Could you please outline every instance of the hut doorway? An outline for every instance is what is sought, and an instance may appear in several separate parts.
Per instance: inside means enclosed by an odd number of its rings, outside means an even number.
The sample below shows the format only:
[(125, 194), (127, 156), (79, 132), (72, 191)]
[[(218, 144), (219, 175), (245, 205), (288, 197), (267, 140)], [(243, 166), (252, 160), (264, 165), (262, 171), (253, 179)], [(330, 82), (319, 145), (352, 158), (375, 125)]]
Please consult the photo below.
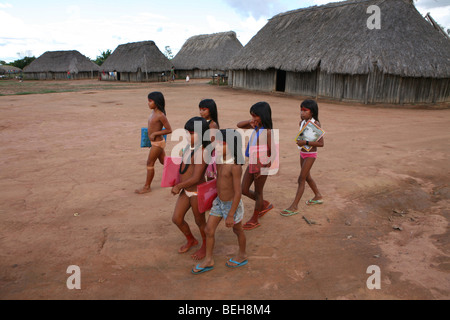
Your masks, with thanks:
[(277, 70), (276, 79), (276, 91), (281, 92), (285, 92), (286, 88), (286, 80), (287, 72), (282, 70)]

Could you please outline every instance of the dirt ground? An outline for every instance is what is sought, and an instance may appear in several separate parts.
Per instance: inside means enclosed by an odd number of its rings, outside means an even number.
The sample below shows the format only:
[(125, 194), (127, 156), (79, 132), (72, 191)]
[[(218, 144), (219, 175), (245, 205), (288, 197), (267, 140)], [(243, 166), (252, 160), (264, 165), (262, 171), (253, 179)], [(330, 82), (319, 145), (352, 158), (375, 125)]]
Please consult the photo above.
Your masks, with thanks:
[[(293, 199), (300, 169), (298, 152), (294, 140), (298, 130), (300, 97), (252, 92), (208, 85), (203, 81), (133, 85), (134, 88), (0, 97), (0, 299), (168, 299), (179, 300), (228, 299), (283, 300), (322, 299), (450, 299), (450, 164), (450, 109), (385, 108), (319, 100), (320, 120), (327, 134), (312, 173), (325, 199), (325, 205), (308, 207), (303, 203), (313, 195), (308, 186), (300, 206), (301, 214), (287, 218), (279, 214)], [(198, 115), (198, 102), (204, 98), (214, 98), (218, 104), (221, 128), (235, 127), (238, 121), (248, 119), (250, 106), (259, 101), (269, 101), (273, 111), (274, 127), (280, 130), (281, 169), (278, 175), (268, 178), (264, 196), (276, 207), (261, 220), (262, 227), (246, 232), (250, 264), (237, 270), (227, 268), (224, 263), (238, 251), (235, 234), (222, 224), (218, 229), (215, 253), (216, 270), (194, 277), (190, 272), (195, 263), (188, 254), (181, 255), (176, 252), (185, 240), (171, 220), (176, 200), (167, 189), (159, 188), (163, 167), (157, 163), (152, 193), (138, 196), (133, 190), (144, 185), (148, 149), (140, 149), (140, 128), (145, 126), (149, 113), (146, 98), (148, 93), (155, 90), (162, 91), (166, 98), (168, 118), (174, 128), (182, 128), (188, 118)], [(81, 290), (69, 290), (65, 284), (69, 276), (66, 271), (70, 265), (79, 265), (81, 272)], [(366, 283), (370, 275), (366, 270), (374, 264), (381, 270), (381, 289), (369, 290)], [(253, 202), (244, 197), (246, 219), (252, 214)], [(187, 219), (198, 238), (199, 234), (190, 211)], [(167, 150), (179, 143), (170, 141)], [(310, 226), (303, 217), (316, 223)]]

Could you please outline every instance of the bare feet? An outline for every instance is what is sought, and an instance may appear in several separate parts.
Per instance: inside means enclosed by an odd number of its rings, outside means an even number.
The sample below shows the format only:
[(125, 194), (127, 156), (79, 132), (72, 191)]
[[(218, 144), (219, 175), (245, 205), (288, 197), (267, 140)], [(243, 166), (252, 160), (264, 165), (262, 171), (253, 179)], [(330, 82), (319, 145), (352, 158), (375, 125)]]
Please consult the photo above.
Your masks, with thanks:
[(204, 240), (202, 247), (195, 253), (191, 256), (193, 260), (197, 260), (198, 261), (204, 259), (206, 255), (206, 243)]
[(139, 189), (135, 190), (135, 193), (139, 194), (143, 194), (150, 193), (151, 191), (151, 187), (147, 187), (145, 186), (141, 189)]
[(188, 240), (188, 242), (179, 249), (178, 252), (181, 254), (185, 253), (189, 251), (191, 247), (198, 245), (198, 241), (194, 238), (192, 240)]

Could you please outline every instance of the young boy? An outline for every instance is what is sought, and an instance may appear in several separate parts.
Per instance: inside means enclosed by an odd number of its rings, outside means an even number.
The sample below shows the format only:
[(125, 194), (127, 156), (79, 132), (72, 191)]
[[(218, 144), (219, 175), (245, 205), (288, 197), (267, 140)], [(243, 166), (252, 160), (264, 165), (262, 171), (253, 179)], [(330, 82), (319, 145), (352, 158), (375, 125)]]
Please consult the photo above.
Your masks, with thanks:
[(225, 224), (227, 228), (232, 228), (238, 239), (239, 247), (239, 252), (236, 258), (226, 261), (226, 267), (235, 268), (246, 265), (248, 262), (246, 251), (246, 239), (242, 225), (242, 221), (244, 214), (244, 208), (241, 196), (241, 187), (242, 165), (244, 161), (242, 153), (242, 142), (240, 134), (233, 129), (219, 130), (216, 139), (217, 145), (216, 149), (217, 173), (217, 189), (218, 195), (213, 204), (205, 230), (206, 238), (206, 257), (203, 263), (199, 264), (192, 269), (192, 273), (197, 275), (214, 269), (213, 251), (215, 243), (215, 233), (218, 226), (222, 219), (225, 219)]
[(148, 107), (153, 111), (148, 120), (148, 135), (152, 145), (149, 154), (147, 162), (147, 175), (146, 182), (143, 188), (135, 191), (137, 194), (143, 194), (151, 192), (151, 185), (155, 172), (154, 167), (157, 160), (159, 159), (160, 163), (164, 164), (166, 142), (163, 136), (173, 133), (169, 122), (166, 116), (165, 107), (165, 100), (163, 94), (160, 92), (153, 92), (148, 95)]

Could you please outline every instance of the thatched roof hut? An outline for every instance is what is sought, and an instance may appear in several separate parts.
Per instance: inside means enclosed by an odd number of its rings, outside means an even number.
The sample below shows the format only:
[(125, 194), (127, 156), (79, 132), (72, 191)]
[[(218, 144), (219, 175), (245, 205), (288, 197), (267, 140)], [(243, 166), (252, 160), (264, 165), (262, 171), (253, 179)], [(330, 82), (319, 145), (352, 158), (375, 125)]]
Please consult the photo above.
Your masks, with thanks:
[(21, 73), (22, 71), (23, 70), (17, 67), (6, 65), (0, 65), (0, 75), (8, 74), (8, 75)]
[(118, 46), (115, 51), (111, 54), (101, 66), (101, 70), (107, 72), (116, 72), (117, 76), (117, 80), (126, 81), (157, 81), (161, 78), (161, 74), (170, 70), (171, 66), (170, 62), (166, 56), (159, 50), (154, 41), (142, 41), (144, 42), (129, 43)]
[(180, 51), (172, 61), (178, 75), (184, 76), (189, 73), (192, 78), (198, 78), (209, 77), (216, 73), (224, 73), (230, 61), (243, 47), (237, 37), (235, 32), (231, 31), (229, 32), (217, 33), (213, 34), (193, 36), (187, 40)]
[[(306, 8), (288, 12), (273, 17), (266, 25), (231, 62), (233, 73), (233, 86), (266, 91), (283, 91), (305, 95), (320, 96), (369, 102), (388, 102), (397, 103), (450, 101), (450, 41), (434, 29), (417, 11), (411, 0), (353, 0)], [(367, 12), (371, 5), (379, 6), (381, 15), (381, 29), (368, 29), (368, 21), (372, 14)]]
[(88, 58), (77, 51), (54, 51), (52, 52), (46, 52), (26, 67), (24, 69), (24, 74), (27, 79), (36, 79), (40, 80), (51, 79), (81, 79), (96, 78), (100, 67), (94, 63)]

